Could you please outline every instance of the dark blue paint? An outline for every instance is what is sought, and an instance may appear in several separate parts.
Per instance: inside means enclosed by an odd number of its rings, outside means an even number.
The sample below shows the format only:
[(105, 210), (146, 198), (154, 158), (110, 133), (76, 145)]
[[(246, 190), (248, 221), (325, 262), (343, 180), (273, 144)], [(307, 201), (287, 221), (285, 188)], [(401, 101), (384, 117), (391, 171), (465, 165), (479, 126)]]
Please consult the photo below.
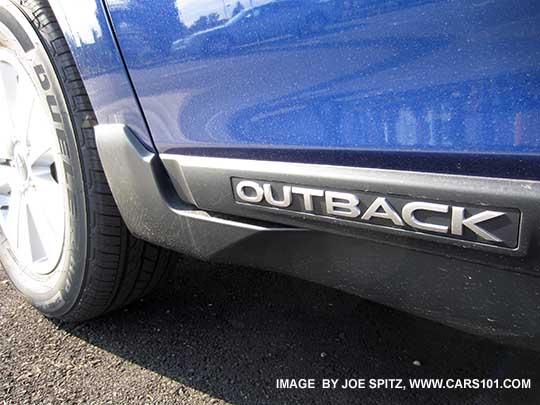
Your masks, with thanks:
[[(229, 51), (234, 47), (269, 41), (286, 36), (297, 36), (319, 32), (325, 25), (338, 22), (339, 16), (334, 9), (334, 2), (330, 1), (324, 2), (314, 1), (308, 2), (300, 0), (289, 0), (285, 1), (272, 1), (262, 5), (245, 9), (238, 9), (238, 13), (231, 18), (223, 21), (212, 27), (199, 30), (196, 21), (190, 32), (185, 32), (184, 37), (174, 42), (172, 46), (173, 51), (187, 55), (207, 55), (223, 53)], [(209, 27), (215, 24), (207, 23)]]
[(82, 78), (99, 123), (103, 124), (112, 123), (122, 123), (128, 125), (148, 149), (154, 150), (149, 131), (140, 107), (120, 52), (119, 51), (107, 17), (106, 11), (100, 0), (49, 0), (57, 18), (64, 32)]
[[(357, 149), (359, 158), (365, 150), (423, 152), (539, 154), (540, 148), (540, 4), (536, 1), (348, 1), (332, 1), (322, 4), (314, 0), (273, 2), (242, 12), (231, 20), (224, 19), (223, 1), (216, 0), (214, 9), (201, 6), (200, 15), (180, 5), (180, 18), (171, 1), (140, 0), (110, 7), (114, 26), (157, 147), (161, 152), (180, 151), (182, 147), (275, 148)], [(175, 29), (175, 35), (155, 35), (156, 26)], [(179, 22), (189, 10), (190, 21)]]
[(101, 123), (120, 122), (129, 125), (150, 149), (152, 145), (147, 125), (160, 152), (184, 153), (326, 163), (525, 178), (540, 178), (537, 160), (540, 150), (540, 4), (535, 1), (416, 1), (288, 0), (278, 2), (255, 0), (251, 11), (247, 0), (235, 18), (229, 19), (237, 2), (227, 9), (228, 0), (183, 1), (178, 11), (173, 0), (116, 0), (108, 5), (122, 52), (120, 56), (100, 0), (52, 0)]

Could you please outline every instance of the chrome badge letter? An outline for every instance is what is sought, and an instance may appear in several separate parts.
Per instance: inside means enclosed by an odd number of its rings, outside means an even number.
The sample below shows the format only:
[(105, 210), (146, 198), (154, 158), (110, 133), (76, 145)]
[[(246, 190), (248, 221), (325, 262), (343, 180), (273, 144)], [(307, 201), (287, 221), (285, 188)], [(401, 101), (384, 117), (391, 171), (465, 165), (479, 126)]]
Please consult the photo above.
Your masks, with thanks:
[(410, 197), (387, 195), (378, 195), (374, 193), (339, 190), (330, 190), (314, 187), (256, 180), (232, 179), (234, 195), (236, 203), (250, 205), (262, 209), (271, 209), (280, 211), (283, 215), (294, 216), (300, 215), (312, 221), (324, 221), (333, 218), (333, 222), (340, 220), (343, 226), (356, 226), (368, 224), (382, 229), (398, 229), (409, 232), (467, 240), (477, 243), (490, 244), (513, 248), (517, 246), (519, 230), (520, 213), (516, 210), (508, 209), (488, 209), (484, 207), (447, 202), (433, 201), (416, 201)]

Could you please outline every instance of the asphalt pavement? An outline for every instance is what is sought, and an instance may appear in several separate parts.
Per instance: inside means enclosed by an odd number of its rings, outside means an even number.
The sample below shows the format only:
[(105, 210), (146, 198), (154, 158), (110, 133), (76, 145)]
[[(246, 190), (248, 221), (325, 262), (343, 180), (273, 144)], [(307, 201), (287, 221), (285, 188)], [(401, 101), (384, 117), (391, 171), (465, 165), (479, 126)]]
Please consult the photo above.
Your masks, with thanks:
[[(222, 265), (211, 265), (191, 260), (181, 260), (165, 282), (154, 294), (126, 308), (96, 320), (78, 324), (65, 324), (44, 318), (21, 298), (7, 280), (5, 273), (0, 270), (0, 404), (45, 403), (242, 403), (246, 404), (281, 403), (472, 403), (479, 404), (516, 403), (538, 403), (540, 396), (540, 353), (501, 345), (334, 290), (285, 276), (256, 270)], [(526, 378), (531, 380), (531, 389), (340, 389), (321, 389), (322, 378), (353, 379), (391, 378), (406, 381), (410, 378), (472, 378), (487, 379)], [(276, 379), (314, 379), (317, 387), (313, 389), (277, 389)]]

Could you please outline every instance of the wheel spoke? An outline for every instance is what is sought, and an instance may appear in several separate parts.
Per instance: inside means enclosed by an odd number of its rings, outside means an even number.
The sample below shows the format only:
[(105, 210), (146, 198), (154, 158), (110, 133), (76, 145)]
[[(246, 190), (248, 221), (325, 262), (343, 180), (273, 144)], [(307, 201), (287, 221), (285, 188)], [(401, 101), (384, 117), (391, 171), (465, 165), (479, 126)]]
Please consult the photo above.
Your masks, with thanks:
[(18, 225), (19, 213), (21, 206), (21, 194), (17, 190), (13, 190), (9, 199), (9, 207), (4, 228), (5, 233), (8, 238), (16, 241), (17, 235), (17, 229)]
[(23, 258), (29, 261), (30, 263), (23, 263), (25, 264), (29, 264), (34, 261), (33, 259), (34, 257), (32, 250), (31, 232), (30, 227), (28, 211), (26, 200), (23, 195), (21, 198), (21, 202), (19, 210), (17, 232), (17, 248), (19, 252), (20, 258)]
[(10, 107), (7, 100), (11, 100), (14, 96), (16, 92), (17, 75), (14, 69), (8, 64), (4, 62), (0, 62), (0, 159), (11, 159), (13, 151), (13, 146), (12, 137), (15, 131), (10, 113)]
[(7, 160), (12, 159), (13, 155), (13, 145), (7, 135), (9, 133), (8, 131), (14, 130), (6, 124), (5, 118), (0, 117), (0, 159)]
[(55, 155), (52, 147), (48, 145), (39, 145), (35, 146), (33, 144), (30, 151), (28, 160), (31, 165), (33, 172), (44, 170), (49, 168), (54, 162)]
[(31, 252), (29, 235), (27, 210), (23, 195), (17, 190), (13, 190), (9, 202), (9, 207), (4, 230), (8, 239), (12, 242), (12, 246), (17, 250), (19, 258), (31, 258)]
[(11, 189), (10, 185), (13, 184), (17, 174), (15, 169), (9, 165), (4, 163), (5, 164), (0, 164), (0, 195), (8, 193)]
[(57, 243), (62, 236), (64, 213), (62, 197), (60, 187), (51, 177), (50, 180), (43, 179), (36, 183), (36, 189), (28, 191), (28, 205), (35, 223), (36, 229), (42, 236), (46, 236), (52, 242)]
[(54, 212), (47, 212), (36, 196), (29, 192), (28, 197), (28, 219), (30, 235), (30, 240), (32, 248), (33, 261), (54, 256), (59, 245), (59, 234), (58, 225), (55, 223)]
[(31, 115), (36, 104), (36, 99), (35, 90), (29, 78), (19, 76), (15, 101), (11, 112), (12, 120), (15, 131), (15, 136), (18, 142), (26, 145), (28, 141), (28, 130), (31, 119)]
[(32, 179), (32, 183), (34, 184), (36, 192), (40, 194), (40, 198), (42, 198), (46, 201), (54, 201), (56, 204), (56, 199), (61, 196), (61, 188), (59, 184), (55, 181), (51, 173), (50, 166), (36, 166), (33, 171)]
[(6, 107), (0, 104), (0, 159), (7, 160), (12, 159), (13, 155), (13, 144), (11, 134), (14, 134), (15, 130), (9, 117), (6, 110)]
[(42, 108), (35, 108), (33, 112), (28, 126), (27, 139), (30, 145), (28, 162), (32, 165), (36, 164), (44, 166), (50, 166), (54, 161), (54, 152), (50, 141), (52, 134), (47, 132), (51, 130), (49, 119)]

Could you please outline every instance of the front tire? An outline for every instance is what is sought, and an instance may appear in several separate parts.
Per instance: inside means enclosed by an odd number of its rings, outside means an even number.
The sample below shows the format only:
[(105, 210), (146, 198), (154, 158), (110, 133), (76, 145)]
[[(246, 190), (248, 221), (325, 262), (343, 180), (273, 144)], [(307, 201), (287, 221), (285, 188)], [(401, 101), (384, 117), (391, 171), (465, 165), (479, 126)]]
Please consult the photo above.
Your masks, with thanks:
[[(145, 295), (156, 286), (176, 256), (169, 251), (144, 242), (130, 235), (120, 215), (110, 191), (97, 152), (93, 127), (97, 122), (83, 84), (62, 32), (47, 1), (33, 0), (14, 3), (7, 0), (0, 0), (0, 102), (8, 106), (2, 110), (9, 116), (0, 118), (5, 124), (0, 130), (0, 259), (12, 283), (36, 308), (49, 317), (70, 321), (86, 320), (123, 306)], [(32, 153), (37, 144), (47, 144), (47, 159), (37, 168)], [(50, 188), (37, 199), (29, 195), (38, 195), (38, 185), (43, 176)], [(32, 91), (32, 105), (26, 117), (20, 97), (28, 97)], [(2, 170), (10, 175), (2, 178)], [(47, 199), (54, 194), (54, 203)]]

